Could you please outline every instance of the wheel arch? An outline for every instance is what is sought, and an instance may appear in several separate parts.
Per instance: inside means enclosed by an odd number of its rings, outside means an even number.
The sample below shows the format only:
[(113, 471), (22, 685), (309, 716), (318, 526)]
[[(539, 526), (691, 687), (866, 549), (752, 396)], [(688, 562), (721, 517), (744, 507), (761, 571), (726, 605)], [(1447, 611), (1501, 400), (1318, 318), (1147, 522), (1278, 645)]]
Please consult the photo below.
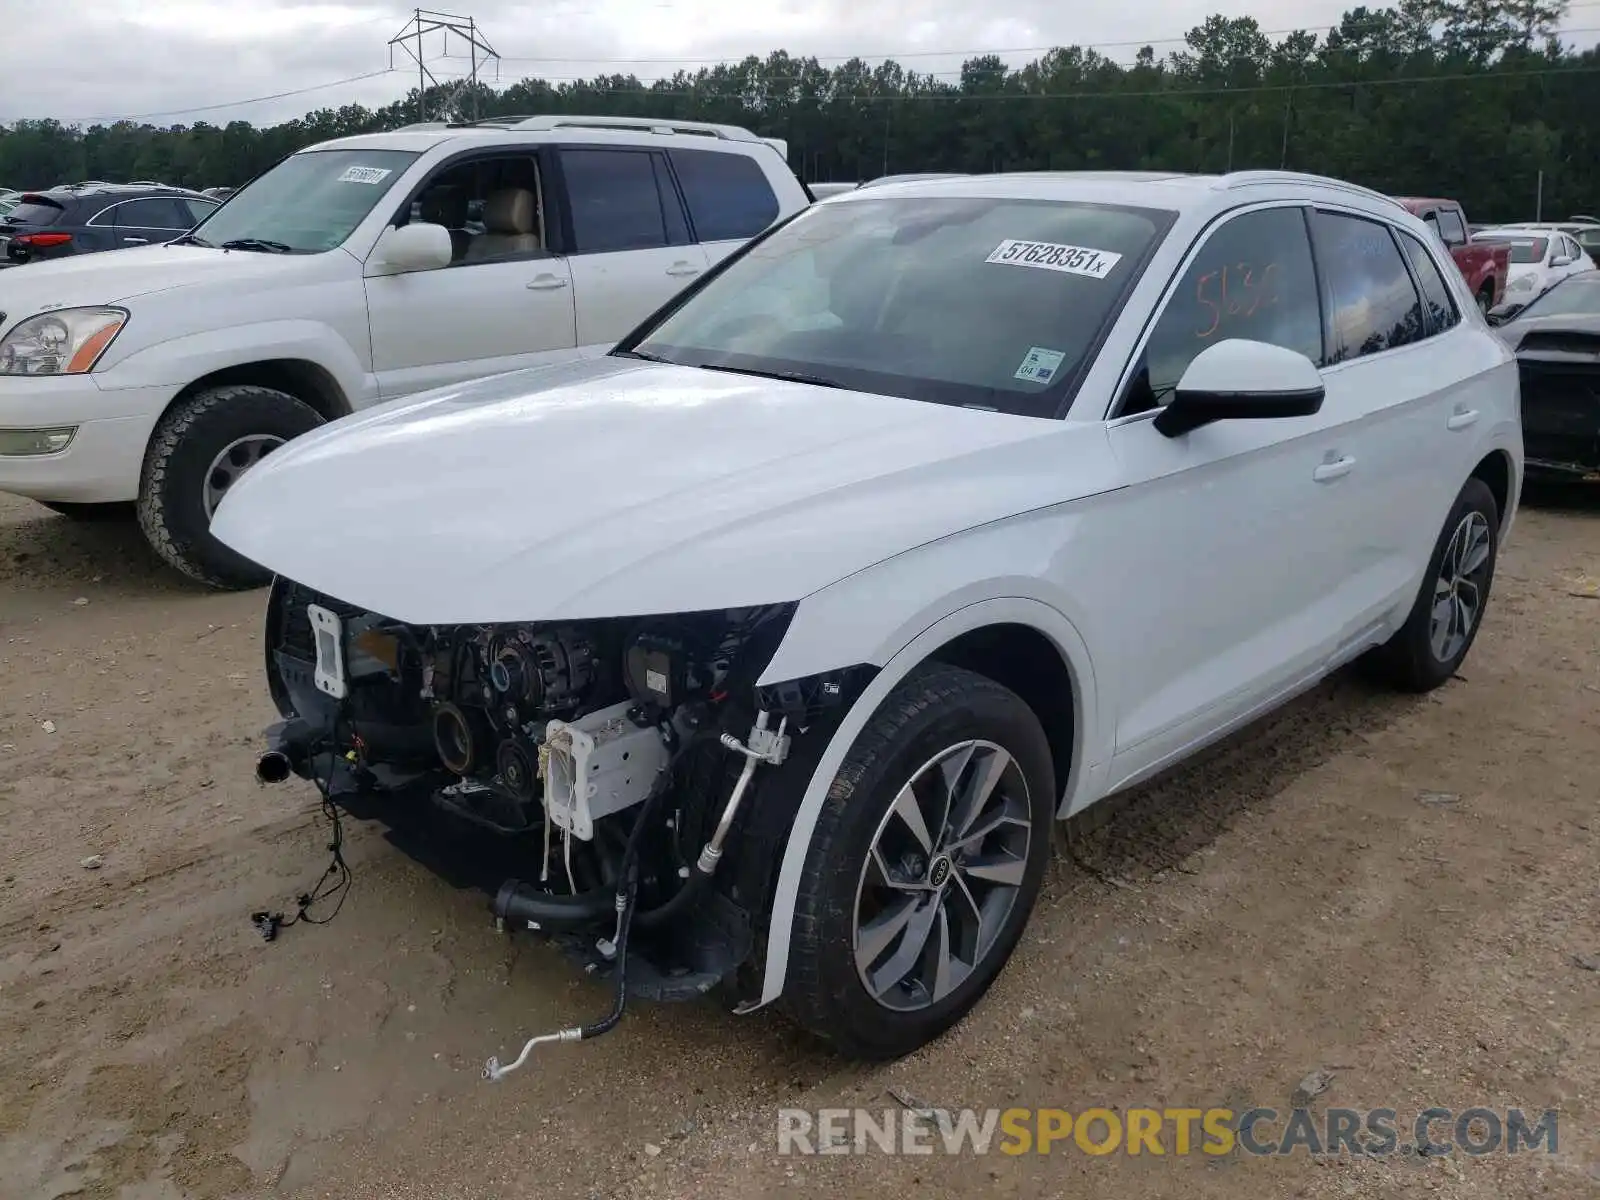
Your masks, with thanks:
[[(1018, 692), (1044, 723), (1058, 771), (1066, 767), (1056, 781), (1058, 817), (1083, 806), (1104, 766), (1086, 761), (1097, 737), (1097, 701), (1093, 666), (1087, 645), (1072, 622), (1052, 606), (1031, 597), (1005, 596), (976, 601), (947, 614), (910, 639), (886, 660), (840, 722), (809, 779), (785, 842), (770, 908), (760, 996), (749, 1008), (766, 1005), (781, 996), (787, 974), (797, 898), (805, 861), (829, 787), (853, 742), (892, 690), (916, 668), (930, 661), (962, 666), (994, 679)], [(1067, 729), (1052, 729), (1049, 720), (1066, 714)], [(1027, 656), (1049, 655), (1031, 664)]]
[(1513, 514), (1513, 488), (1516, 483), (1514, 465), (1510, 454), (1500, 448), (1487, 453), (1474, 467), (1469, 477), (1482, 480), (1489, 488), (1495, 499), (1500, 518), (1502, 535), (1509, 525)]
[(199, 393), (223, 386), (253, 385), (281, 391), (305, 403), (328, 422), (350, 414), (353, 408), (343, 388), (328, 369), (310, 359), (290, 357), (264, 359), (216, 369), (196, 379), (177, 392), (162, 413), (163, 417), (175, 406)]

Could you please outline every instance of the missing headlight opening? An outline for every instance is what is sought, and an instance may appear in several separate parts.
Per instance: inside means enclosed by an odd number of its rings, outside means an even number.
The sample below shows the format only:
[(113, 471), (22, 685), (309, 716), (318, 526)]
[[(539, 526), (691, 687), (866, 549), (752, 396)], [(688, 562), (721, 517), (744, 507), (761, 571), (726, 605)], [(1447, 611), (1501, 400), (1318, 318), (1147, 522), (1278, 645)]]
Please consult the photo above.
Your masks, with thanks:
[(459, 626), (409, 626), (280, 579), (268, 599), (267, 666), (274, 700), (282, 716), (257, 767), (258, 781), (310, 778), (345, 811), (385, 819), (416, 811), (495, 840), (503, 851), (482, 858), (515, 865), (517, 873), (482, 880), (498, 928), (548, 936), (588, 970), (613, 977), (614, 1007), (600, 1022), (532, 1039), (506, 1066), (490, 1058), (484, 1076), (495, 1080), (519, 1068), (542, 1041), (585, 1040), (614, 1028), (629, 997), (688, 999), (732, 980), (751, 965), (778, 845), (808, 777), (805, 765), (783, 770), (795, 741), (821, 744), (859, 687), (845, 672), (766, 689), (756, 684), (793, 617), (794, 605), (570, 622)]

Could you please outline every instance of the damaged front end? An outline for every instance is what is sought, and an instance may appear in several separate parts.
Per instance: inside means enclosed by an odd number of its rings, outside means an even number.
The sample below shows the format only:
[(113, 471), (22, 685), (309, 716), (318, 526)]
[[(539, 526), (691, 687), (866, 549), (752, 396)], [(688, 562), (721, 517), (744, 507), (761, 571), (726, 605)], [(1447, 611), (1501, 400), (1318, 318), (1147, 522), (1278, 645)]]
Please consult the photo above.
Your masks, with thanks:
[(1531, 480), (1600, 482), (1600, 328), (1540, 328), (1523, 334), (1516, 348), (1519, 370), (1526, 473)]
[(419, 626), (391, 620), (280, 578), (271, 589), (265, 630), (269, 689), (283, 719), (272, 727), (256, 773), (265, 784), (306, 777), (346, 811), (383, 818), (408, 810), (496, 844), (491, 860), (517, 863), (516, 874), (484, 882), (501, 928), (549, 935), (591, 971), (617, 974), (620, 1009), (625, 963), (627, 994), (661, 1000), (688, 999), (727, 984), (738, 998), (759, 974), (758, 952), (782, 846), (801, 795), (834, 727), (871, 676), (872, 668), (852, 668), (790, 684), (757, 687), (792, 619), (794, 604), (653, 616), (501, 625)]

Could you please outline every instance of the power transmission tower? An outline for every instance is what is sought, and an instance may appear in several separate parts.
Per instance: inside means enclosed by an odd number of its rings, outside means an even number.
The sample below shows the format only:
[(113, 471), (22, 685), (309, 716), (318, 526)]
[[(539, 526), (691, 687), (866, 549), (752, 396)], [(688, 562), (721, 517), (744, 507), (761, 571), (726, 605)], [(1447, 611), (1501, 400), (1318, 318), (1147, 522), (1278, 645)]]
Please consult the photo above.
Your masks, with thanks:
[(402, 30), (388, 42), (392, 68), (394, 47), (398, 46), (413, 59), (419, 70), (418, 101), (418, 120), (429, 120), (426, 108), (428, 87), (439, 88), (441, 83), (433, 74), (423, 53), (425, 35), (437, 32), (442, 35), (444, 51), (449, 51), (449, 34), (454, 33), (468, 44), (470, 65), (469, 73), (439, 104), (438, 119), (455, 116), (459, 120), (468, 115), (455, 110), (464, 89), (470, 94), (470, 120), (477, 120), (479, 115), (479, 69), (493, 59), (497, 64), (500, 56), (487, 42), (473, 17), (431, 11), (417, 8)]

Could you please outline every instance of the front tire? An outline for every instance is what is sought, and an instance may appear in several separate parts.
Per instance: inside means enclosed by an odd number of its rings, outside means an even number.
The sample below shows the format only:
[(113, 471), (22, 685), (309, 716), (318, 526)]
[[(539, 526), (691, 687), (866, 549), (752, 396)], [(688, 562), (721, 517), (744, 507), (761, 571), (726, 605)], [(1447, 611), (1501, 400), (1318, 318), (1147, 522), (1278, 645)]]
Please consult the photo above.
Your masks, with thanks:
[(898, 1058), (933, 1040), (961, 1019), (981, 999), (1012, 953), (1037, 898), (1048, 861), (1056, 790), (1049, 743), (1035, 714), (1018, 696), (990, 679), (963, 669), (939, 665), (920, 668), (893, 690), (856, 740), (831, 785), (811, 841), (798, 895), (785, 1006), (798, 1023), (848, 1057), (875, 1060)]
[(1421, 693), (1435, 689), (1454, 676), (1476, 639), (1489, 598), (1497, 558), (1500, 514), (1493, 494), (1484, 482), (1474, 476), (1463, 486), (1437, 539), (1424, 580), (1405, 624), (1389, 641), (1371, 653), (1368, 664), (1380, 679), (1402, 691)]
[(197, 393), (175, 404), (158, 422), (146, 453), (137, 508), (141, 529), (164, 561), (192, 578), (215, 588), (237, 590), (265, 586), (272, 574), (221, 543), (208, 532), (212, 514), (230, 485), (275, 448), (323, 423), (320, 414), (296, 398), (275, 389), (249, 384), (218, 387)]

